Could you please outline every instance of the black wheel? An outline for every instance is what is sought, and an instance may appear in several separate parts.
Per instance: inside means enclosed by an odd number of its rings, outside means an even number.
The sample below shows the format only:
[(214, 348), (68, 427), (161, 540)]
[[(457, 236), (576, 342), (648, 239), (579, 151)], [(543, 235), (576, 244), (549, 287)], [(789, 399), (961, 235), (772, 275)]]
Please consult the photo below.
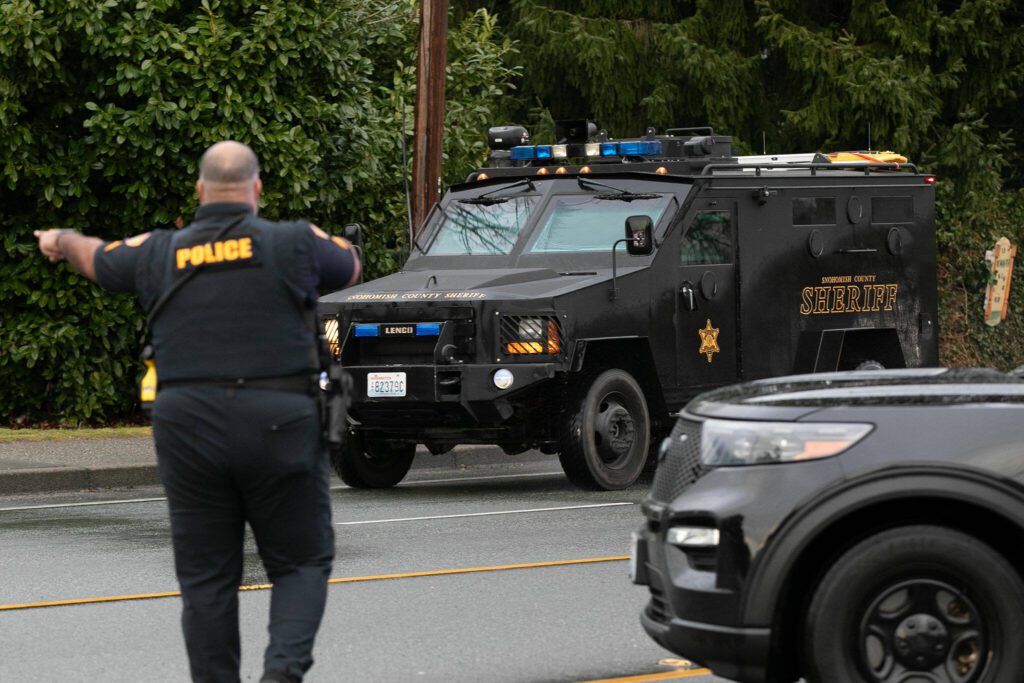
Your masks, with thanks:
[(583, 374), (578, 378), (575, 391), (570, 395), (559, 437), (559, 460), (570, 482), (582, 488), (600, 490), (611, 490), (624, 488), (634, 483), (640, 475), (647, 459), (650, 434), (650, 417), (642, 390), (630, 374), (621, 370), (614, 369)]
[(335, 471), (344, 483), (354, 488), (388, 488), (397, 485), (408, 473), (415, 455), (415, 443), (383, 440), (366, 440), (349, 432), (341, 449), (331, 451), (331, 462)]
[(845, 553), (829, 570), (815, 592), (807, 614), (805, 627), (804, 674), (810, 682), (865, 681), (869, 683), (999, 683), (1020, 680), (1024, 669), (1024, 648), (1019, 647), (1024, 625), (1024, 584), (1014, 568), (993, 548), (961, 532), (931, 525), (896, 528), (870, 537)]

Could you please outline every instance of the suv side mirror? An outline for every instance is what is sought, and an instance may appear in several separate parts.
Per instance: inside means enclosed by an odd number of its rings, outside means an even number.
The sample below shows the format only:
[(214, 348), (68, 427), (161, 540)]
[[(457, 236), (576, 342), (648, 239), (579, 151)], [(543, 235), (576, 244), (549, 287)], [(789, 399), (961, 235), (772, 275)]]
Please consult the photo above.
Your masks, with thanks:
[(637, 256), (650, 255), (653, 251), (653, 221), (648, 215), (637, 215), (626, 218), (625, 223), (625, 233), (627, 241), (627, 251), (630, 255)]

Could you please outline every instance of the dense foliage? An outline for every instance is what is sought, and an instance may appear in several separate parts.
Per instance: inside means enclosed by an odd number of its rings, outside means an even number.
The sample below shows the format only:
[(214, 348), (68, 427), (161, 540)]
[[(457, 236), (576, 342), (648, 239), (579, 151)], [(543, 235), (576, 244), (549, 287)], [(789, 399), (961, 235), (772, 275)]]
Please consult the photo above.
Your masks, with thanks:
[[(189, 219), (195, 208), (192, 191), (198, 156), (214, 140), (233, 137), (250, 143), (263, 160), (266, 216), (305, 215), (331, 230), (353, 220), (364, 224), (370, 276), (395, 270), (407, 248), (402, 146), (412, 138), (418, 0), (17, 0), (3, 0), (0, 9), (0, 422), (97, 421), (132, 415), (141, 318), (130, 298), (105, 295), (63, 266), (52, 268), (35, 252), (31, 229), (60, 224), (112, 238)], [(941, 359), (946, 364), (1009, 367), (1024, 362), (1024, 252), (1016, 263), (1009, 319), (994, 329), (982, 324), (982, 301), (987, 275), (983, 254), (1000, 235), (1024, 243), (1024, 124), (1020, 115), (1024, 85), (1024, 10), (1009, 0), (452, 0), (444, 177), (458, 181), (484, 156), (483, 130), (495, 123), (526, 122), (539, 142), (551, 138), (553, 119), (589, 116), (618, 137), (637, 134), (649, 126), (713, 125), (748, 153), (893, 147), (938, 176)]]
[(713, 125), (718, 132), (732, 135), (739, 151), (748, 153), (877, 148), (897, 150), (939, 177), (938, 202), (941, 361), (949, 365), (987, 365), (1006, 368), (1024, 363), (1024, 250), (1016, 262), (1008, 319), (995, 329), (983, 325), (983, 298), (988, 275), (983, 255), (1001, 235), (1024, 245), (1024, 8), (1011, 0), (456, 0), (464, 12), (483, 7), (498, 14), (503, 28), (516, 41), (524, 74), (517, 96), (505, 99), (507, 119), (529, 123), (539, 141), (551, 141), (553, 119), (589, 116), (615, 136), (639, 135), (648, 127)]
[[(365, 226), (369, 275), (380, 275), (397, 267), (407, 235), (403, 189), (403, 136), (410, 147), (418, 12), (416, 0), (77, 0), (6, 0), (0, 4), (0, 402), (0, 420), (13, 423), (53, 420), (76, 422), (124, 418), (133, 414), (142, 319), (130, 297), (106, 295), (64, 266), (53, 267), (37, 254), (31, 230), (56, 225), (78, 228), (109, 239), (189, 220), (196, 209), (193, 191), (199, 155), (213, 141), (232, 137), (250, 143), (262, 160), (265, 193), (261, 213), (270, 217), (303, 215), (332, 230), (356, 220)], [(515, 73), (505, 62), (512, 46), (494, 36), (495, 19), (482, 11), (465, 15), (451, 27), (449, 69), (446, 168), (456, 180), (479, 161), (492, 108)]]

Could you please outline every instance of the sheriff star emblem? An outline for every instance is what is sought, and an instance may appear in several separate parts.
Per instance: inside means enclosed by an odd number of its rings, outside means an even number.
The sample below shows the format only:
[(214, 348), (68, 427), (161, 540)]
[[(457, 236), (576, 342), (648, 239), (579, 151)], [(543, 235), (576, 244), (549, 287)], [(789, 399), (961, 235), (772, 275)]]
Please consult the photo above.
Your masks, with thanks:
[(706, 355), (708, 363), (712, 363), (712, 358), (714, 353), (720, 352), (717, 340), (720, 330), (712, 327), (710, 319), (706, 321), (706, 327), (698, 330), (701, 342), (698, 352)]

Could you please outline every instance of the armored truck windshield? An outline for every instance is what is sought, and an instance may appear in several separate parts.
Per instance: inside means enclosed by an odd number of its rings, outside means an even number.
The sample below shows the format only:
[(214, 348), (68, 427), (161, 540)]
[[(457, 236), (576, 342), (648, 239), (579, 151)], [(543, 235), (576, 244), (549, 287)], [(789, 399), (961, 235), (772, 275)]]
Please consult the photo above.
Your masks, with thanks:
[[(590, 260), (598, 259), (606, 265), (612, 245), (622, 238), (625, 219), (631, 216), (648, 216), (656, 227), (674, 213), (677, 195), (685, 196), (690, 188), (677, 182), (671, 187), (659, 188), (656, 183), (630, 183), (627, 190), (609, 184), (583, 181), (553, 180), (544, 182), (531, 182), (527, 188), (515, 182), (497, 186), (479, 194), (456, 195), (438, 206), (424, 232), (426, 244), (422, 245), (424, 255), (431, 257), (526, 255), (555, 257), (591, 253)], [(448, 266), (458, 266), (460, 261), (449, 261)]]
[(439, 223), (434, 232), (434, 236), (426, 251), (435, 256), (498, 254), (509, 254), (516, 243), (539, 198), (535, 196), (513, 198), (503, 197), (492, 202), (486, 202), (487, 197), (476, 203), (469, 199), (452, 202), (445, 208), (438, 209), (435, 220)]

